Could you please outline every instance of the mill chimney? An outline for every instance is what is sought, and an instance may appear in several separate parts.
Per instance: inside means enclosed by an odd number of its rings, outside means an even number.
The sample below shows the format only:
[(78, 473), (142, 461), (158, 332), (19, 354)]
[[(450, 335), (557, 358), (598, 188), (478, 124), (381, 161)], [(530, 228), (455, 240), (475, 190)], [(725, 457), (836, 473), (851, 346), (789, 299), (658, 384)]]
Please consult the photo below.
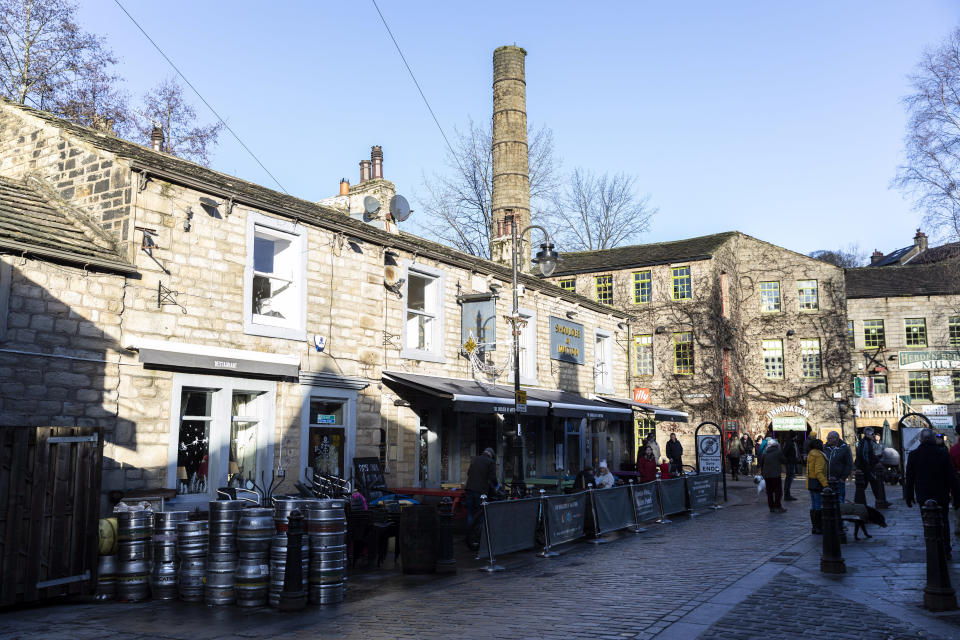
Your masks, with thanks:
[(154, 123), (151, 134), (151, 145), (153, 150), (158, 151), (163, 151), (164, 136), (162, 128), (156, 123)]
[(372, 173), (372, 179), (383, 179), (383, 174), (382, 166), (383, 162), (383, 154), (381, 146), (372, 146), (371, 151)]
[(360, 183), (364, 182), (370, 179), (371, 175), (371, 160), (361, 160), (360, 163), (361, 174), (360, 175)]
[[(492, 219), (491, 240), (491, 260), (507, 265), (511, 264), (511, 235), (514, 224), (520, 232), (530, 224), (530, 196), (525, 89), (525, 49), (514, 45), (498, 47), (493, 53), (493, 111), (492, 160), (493, 164), (491, 209)], [(520, 242), (518, 267), (527, 273), (530, 269), (530, 245), (528, 237)]]

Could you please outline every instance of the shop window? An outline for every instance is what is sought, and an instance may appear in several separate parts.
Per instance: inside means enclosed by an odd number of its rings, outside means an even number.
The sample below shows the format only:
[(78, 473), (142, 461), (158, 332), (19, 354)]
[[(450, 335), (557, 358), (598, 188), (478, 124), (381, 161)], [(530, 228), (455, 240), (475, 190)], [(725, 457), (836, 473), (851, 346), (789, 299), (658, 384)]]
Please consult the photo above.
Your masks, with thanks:
[(407, 274), (404, 299), (405, 305), (405, 316), (402, 357), (413, 359), (439, 362), (443, 362), (443, 349), (442, 330), (443, 318), (442, 299), (444, 284), (442, 272), (419, 265), (409, 265)]
[(303, 228), (287, 221), (277, 220), (251, 212), (249, 217), (248, 238), (248, 258), (245, 273), (245, 305), (244, 331), (250, 334), (301, 340), (305, 338), (305, 283), (306, 277), (305, 242), (306, 234)]
[(913, 346), (922, 347), (927, 345), (926, 327), (924, 318), (907, 318), (905, 321), (905, 330), (906, 346)]
[(855, 349), (856, 345), (855, 339), (855, 335), (854, 320), (848, 320), (847, 325), (848, 342), (850, 349)]
[(602, 275), (600, 276), (595, 276), (595, 285), (596, 301), (601, 304), (612, 305), (613, 303), (613, 275)]
[(960, 316), (954, 316), (949, 318), (948, 325), (949, 346), (960, 346)]
[(783, 343), (780, 339), (762, 340), (762, 353), (764, 369), (764, 374), (767, 379), (784, 379), (784, 366)]
[(633, 273), (634, 283), (634, 304), (650, 303), (652, 296), (652, 291), (651, 270), (647, 270)]
[(692, 299), (692, 281), (690, 266), (672, 267), (672, 296), (673, 300), (688, 300)]
[(888, 393), (887, 378), (886, 376), (872, 376), (875, 394), (884, 394)]
[(819, 309), (818, 292), (818, 284), (817, 280), (800, 280), (798, 283), (798, 299), (800, 311), (814, 311)]
[(613, 370), (612, 337), (609, 333), (597, 330), (595, 334), (595, 349), (594, 353), (595, 361), (595, 389), (597, 393), (613, 393)]
[(312, 398), (310, 402), (309, 427), (309, 443), (310, 465), (314, 474), (344, 477), (348, 474), (345, 465), (345, 445), (344, 400)]
[(692, 375), (694, 372), (694, 349), (692, 332), (678, 332), (674, 333), (674, 349), (675, 373), (683, 375)]
[(800, 341), (801, 355), (801, 364), (802, 376), (805, 378), (822, 378), (822, 360), (819, 339), (804, 339)]
[(230, 434), (230, 447), (228, 485), (240, 487), (259, 481), (261, 469), (258, 463), (259, 455), (259, 427), (260, 421), (256, 404), (259, 393), (234, 391), (232, 395), (232, 404)]
[(780, 312), (782, 307), (781, 302), (780, 283), (773, 281), (760, 283), (761, 312), (766, 313), (776, 313)]
[(647, 437), (651, 434), (656, 434), (656, 421), (652, 419), (642, 418), (635, 418), (635, 425), (637, 449), (639, 450)]
[(575, 292), (576, 288), (576, 278), (560, 279), (559, 282), (559, 287), (564, 290), (568, 291)]
[(209, 494), (209, 464), (210, 424), (213, 418), (212, 405), (214, 390), (183, 388), (181, 394), (177, 467), (177, 494)]
[(638, 335), (634, 337), (634, 346), (635, 352), (634, 357), (635, 375), (640, 376), (652, 376), (654, 372), (653, 335), (647, 334), (645, 335)]
[(910, 371), (908, 381), (908, 389), (912, 400), (923, 400), (930, 401), (932, 397), (930, 376), (929, 372), (925, 371), (920, 372)]
[(522, 384), (536, 385), (537, 381), (536, 338), (536, 315), (532, 310), (519, 309), (521, 320), (526, 322), (520, 329), (520, 334), (518, 342), (519, 350), (520, 380)]
[(864, 320), (864, 348), (881, 348), (885, 347), (885, 336), (884, 321), (882, 320)]
[(954, 402), (960, 401), (960, 372), (954, 370), (951, 374), (953, 391), (954, 393)]

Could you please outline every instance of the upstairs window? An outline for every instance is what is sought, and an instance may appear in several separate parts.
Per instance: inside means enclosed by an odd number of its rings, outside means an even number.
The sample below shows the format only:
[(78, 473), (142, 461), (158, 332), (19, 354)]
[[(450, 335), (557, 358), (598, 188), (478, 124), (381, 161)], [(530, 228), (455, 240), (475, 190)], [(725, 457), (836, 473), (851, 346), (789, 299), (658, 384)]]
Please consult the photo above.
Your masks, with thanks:
[(654, 372), (653, 339), (653, 335), (647, 334), (645, 335), (637, 335), (634, 337), (635, 345), (635, 355), (634, 359), (635, 369), (635, 375), (640, 376), (652, 376)]
[(779, 313), (782, 307), (781, 302), (780, 283), (776, 281), (760, 282), (761, 312), (766, 313)]
[(442, 323), (442, 305), (443, 283), (442, 272), (425, 266), (410, 264), (408, 268), (406, 280), (403, 347), (400, 357), (437, 362), (443, 361)]
[(595, 276), (595, 283), (596, 301), (601, 304), (612, 305), (613, 303), (613, 275), (603, 275), (601, 276)]
[(527, 323), (521, 327), (518, 341), (520, 366), (520, 379), (523, 384), (537, 384), (536, 339), (536, 316), (534, 311), (526, 309), (519, 309), (520, 318)]
[(930, 375), (928, 371), (909, 371), (908, 388), (911, 400), (923, 400), (930, 401), (932, 397)]
[(677, 267), (672, 268), (672, 284), (673, 300), (688, 300), (692, 299), (692, 284), (691, 271), (689, 266)]
[(819, 339), (804, 339), (800, 341), (801, 353), (801, 364), (802, 376), (805, 378), (822, 378), (822, 360)]
[[(950, 346), (960, 346), (960, 316), (954, 316), (949, 318), (948, 325), (948, 334)], [(960, 400), (960, 396), (957, 396), (958, 400)]]
[(576, 278), (560, 279), (559, 282), (559, 287), (564, 290), (568, 291), (575, 292), (576, 288)]
[(883, 320), (864, 320), (864, 348), (881, 348), (885, 347), (885, 333)]
[(597, 330), (595, 334), (595, 391), (598, 393), (613, 393), (613, 368), (612, 345), (612, 337), (609, 333)]
[(675, 373), (683, 375), (692, 375), (694, 372), (694, 350), (692, 332), (678, 332), (674, 333), (674, 345)]
[(922, 347), (927, 345), (926, 327), (924, 318), (907, 318), (905, 321), (905, 328), (906, 346)]
[(762, 340), (762, 352), (764, 368), (764, 374), (767, 379), (784, 379), (784, 367), (783, 344), (782, 340), (778, 339)]
[(814, 311), (819, 309), (818, 292), (818, 284), (817, 280), (800, 280), (798, 283), (798, 298), (800, 311)]
[(304, 229), (292, 223), (252, 213), (249, 218), (248, 237), (248, 260), (245, 272), (245, 308), (244, 331), (250, 334), (301, 340), (305, 338), (305, 283), (306, 277), (305, 244), (306, 234)]
[(652, 296), (652, 292), (651, 271), (647, 270), (634, 273), (634, 304), (650, 303)]

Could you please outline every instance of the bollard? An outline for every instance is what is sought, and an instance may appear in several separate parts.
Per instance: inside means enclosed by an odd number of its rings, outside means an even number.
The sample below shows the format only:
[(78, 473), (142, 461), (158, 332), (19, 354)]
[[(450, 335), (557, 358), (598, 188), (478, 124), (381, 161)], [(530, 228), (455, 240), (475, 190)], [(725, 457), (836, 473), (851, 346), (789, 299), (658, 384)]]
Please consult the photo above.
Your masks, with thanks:
[(629, 494), (634, 516), (634, 527), (630, 530), (634, 533), (637, 534), (647, 531), (641, 525), (639, 517), (639, 512), (636, 503), (634, 492), (634, 478), (629, 478)]
[(436, 573), (447, 574), (455, 574), (457, 570), (453, 546), (453, 500), (449, 497), (443, 497), (438, 508), (439, 531), (438, 536), (438, 556), (435, 566)]
[(944, 539), (941, 518), (944, 517), (942, 508), (933, 500), (927, 500), (921, 509), (926, 547), (926, 555), (927, 577), (923, 600), (924, 607), (932, 611), (946, 611), (956, 609), (957, 605), (955, 592), (951, 585), (946, 558), (946, 543)]
[(284, 612), (304, 610), (307, 600), (307, 592), (303, 589), (302, 560), (301, 553), (304, 519), (299, 510), (293, 510), (288, 517), (287, 542), (287, 553), (283, 589), (280, 595), (279, 610)]
[(536, 554), (539, 558), (547, 558), (559, 556), (557, 552), (551, 550), (550, 535), (548, 517), (548, 504), (544, 489), (540, 489), (540, 504), (544, 533), (544, 547), (542, 551)]
[(502, 566), (496, 564), (493, 554), (489, 525), (489, 521), (487, 517), (487, 497), (485, 494), (481, 496), (482, 513), (484, 530), (486, 537), (488, 556), (488, 564), (479, 570), (491, 573), (505, 570)]
[(845, 563), (841, 554), (840, 531), (840, 516), (836, 492), (829, 486), (822, 490), (822, 526), (823, 536), (821, 562), (820, 568), (822, 573), (839, 574), (846, 573)]
[(855, 490), (854, 503), (866, 505), (866, 492), (867, 482), (864, 473), (860, 470), (856, 470), (855, 475)]
[(840, 493), (839, 488), (840, 480), (833, 478), (828, 480), (829, 486), (833, 492), (837, 502), (837, 520), (839, 531), (839, 538), (840, 544), (848, 544), (847, 535), (844, 523), (843, 524), (840, 508)]

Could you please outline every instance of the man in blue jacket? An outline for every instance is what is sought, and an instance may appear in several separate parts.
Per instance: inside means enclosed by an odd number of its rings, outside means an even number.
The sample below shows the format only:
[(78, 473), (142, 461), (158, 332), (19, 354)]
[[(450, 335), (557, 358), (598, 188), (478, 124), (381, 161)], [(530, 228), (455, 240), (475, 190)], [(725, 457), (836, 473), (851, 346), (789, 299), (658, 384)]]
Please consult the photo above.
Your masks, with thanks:
[(845, 483), (853, 469), (853, 460), (851, 451), (847, 444), (841, 440), (838, 432), (832, 430), (827, 437), (827, 441), (823, 448), (823, 452), (827, 460), (827, 475), (829, 480), (838, 479), (838, 502), (843, 503), (845, 499)]

